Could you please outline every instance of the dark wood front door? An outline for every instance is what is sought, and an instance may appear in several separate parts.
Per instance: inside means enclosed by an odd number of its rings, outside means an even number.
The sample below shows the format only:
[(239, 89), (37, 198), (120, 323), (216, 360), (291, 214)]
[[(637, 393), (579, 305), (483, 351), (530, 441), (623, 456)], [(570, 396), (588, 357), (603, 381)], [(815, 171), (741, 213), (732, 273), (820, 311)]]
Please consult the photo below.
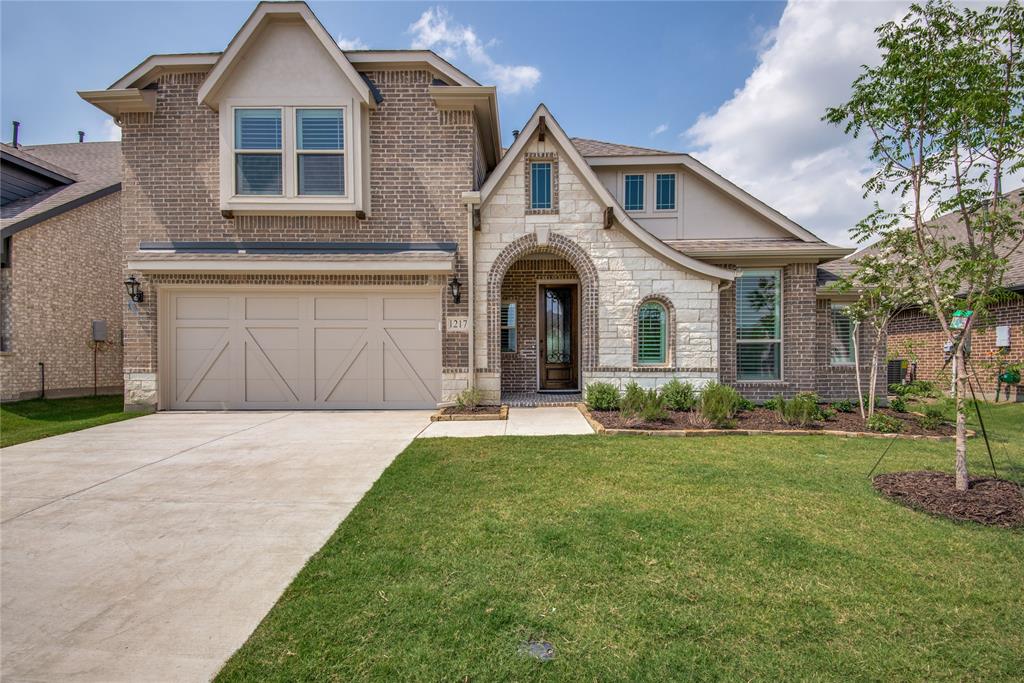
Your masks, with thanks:
[(578, 342), (575, 320), (577, 308), (577, 285), (555, 285), (540, 287), (541, 307), (541, 323), (539, 327), (538, 347), (540, 352), (539, 360), (540, 390), (578, 390), (577, 370)]

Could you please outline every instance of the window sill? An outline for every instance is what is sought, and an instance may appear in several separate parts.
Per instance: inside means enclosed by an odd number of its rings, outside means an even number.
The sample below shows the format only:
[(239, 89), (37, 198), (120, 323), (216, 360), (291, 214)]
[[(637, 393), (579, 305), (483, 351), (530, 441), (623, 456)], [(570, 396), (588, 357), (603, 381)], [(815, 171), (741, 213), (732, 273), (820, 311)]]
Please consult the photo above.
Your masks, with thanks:
[(221, 203), (221, 210), (235, 214), (250, 215), (264, 215), (268, 214), (287, 215), (306, 215), (310, 214), (329, 215), (354, 215), (363, 211), (363, 207), (359, 205), (352, 199), (316, 198), (246, 197), (235, 197)]

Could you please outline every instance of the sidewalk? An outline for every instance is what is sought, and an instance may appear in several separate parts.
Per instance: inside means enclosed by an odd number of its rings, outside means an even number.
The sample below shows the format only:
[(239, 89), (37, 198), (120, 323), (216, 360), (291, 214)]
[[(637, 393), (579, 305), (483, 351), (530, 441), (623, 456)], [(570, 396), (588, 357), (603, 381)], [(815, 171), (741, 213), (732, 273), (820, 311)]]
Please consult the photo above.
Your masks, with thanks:
[(592, 434), (593, 430), (577, 409), (573, 407), (539, 407), (535, 408), (510, 408), (507, 420), (468, 421), (445, 421), (433, 422), (417, 438), (446, 437), (517, 436), (535, 436), (581, 434)]

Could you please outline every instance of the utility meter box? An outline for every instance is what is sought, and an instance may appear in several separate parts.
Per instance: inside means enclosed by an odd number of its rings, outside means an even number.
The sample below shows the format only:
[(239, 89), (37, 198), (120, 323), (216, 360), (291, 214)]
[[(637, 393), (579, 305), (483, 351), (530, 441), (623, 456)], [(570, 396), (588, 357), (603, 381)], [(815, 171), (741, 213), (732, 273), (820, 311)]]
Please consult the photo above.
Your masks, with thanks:
[(92, 340), (98, 342), (106, 341), (107, 337), (107, 322), (104, 320), (92, 320)]
[(999, 348), (1005, 348), (1010, 347), (1010, 325), (1001, 325), (996, 327), (996, 340), (995, 345)]

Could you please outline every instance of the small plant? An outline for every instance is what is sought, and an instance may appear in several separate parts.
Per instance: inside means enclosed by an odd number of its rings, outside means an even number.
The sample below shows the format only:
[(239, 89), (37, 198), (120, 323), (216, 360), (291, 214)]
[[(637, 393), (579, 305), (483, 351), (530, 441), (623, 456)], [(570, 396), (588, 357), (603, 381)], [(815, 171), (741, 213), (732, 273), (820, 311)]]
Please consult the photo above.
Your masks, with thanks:
[(696, 400), (696, 394), (693, 385), (688, 382), (681, 382), (677, 379), (672, 379), (662, 387), (661, 391), (667, 408), (674, 411), (689, 411), (694, 407)]
[(631, 382), (627, 385), (625, 393), (620, 402), (620, 413), (624, 419), (648, 423), (664, 421), (669, 418), (664, 395), (656, 389), (643, 389), (635, 382)]
[(795, 425), (801, 427), (805, 427), (812, 423), (818, 416), (817, 396), (811, 393), (800, 393), (790, 400), (786, 400), (780, 395), (775, 398), (778, 407), (776, 411), (783, 422), (788, 425)]
[(645, 390), (634, 381), (630, 381), (626, 386), (623, 394), (619, 402), (619, 408), (621, 416), (626, 419), (630, 419), (636, 417), (642, 409), (646, 399)]
[(889, 393), (898, 396), (907, 396), (910, 392), (910, 385), (901, 383), (892, 383), (888, 385)]
[(924, 407), (923, 416), (919, 422), (922, 428), (926, 430), (936, 430), (945, 422), (943, 411), (938, 405), (928, 405)]
[(767, 400), (763, 402), (762, 407), (768, 410), (775, 411), (777, 412), (780, 408), (780, 402), (781, 396), (778, 396)]
[(823, 406), (818, 406), (818, 420), (825, 421), (833, 419), (837, 415), (837, 411), (831, 407)]
[(588, 408), (592, 410), (603, 411), (609, 411), (619, 409), (620, 394), (618, 388), (613, 384), (606, 382), (592, 382), (586, 386), (585, 402)]
[(733, 426), (732, 420), (736, 414), (742, 398), (734, 388), (715, 382), (709, 382), (701, 392), (699, 402), (699, 411), (702, 417), (715, 428), (728, 428)]
[(743, 412), (747, 412), (751, 411), (755, 409), (755, 404), (750, 400), (746, 398), (741, 396), (737, 404), (736, 409), (737, 413)]
[(867, 421), (866, 425), (868, 430), (883, 433), (898, 433), (903, 430), (903, 425), (901, 421), (886, 414), (875, 412)]
[(899, 396), (895, 396), (890, 402), (890, 408), (896, 412), (903, 413), (907, 412), (907, 407), (905, 399)]
[(455, 398), (456, 406), (460, 409), (467, 409), (471, 410), (476, 408), (480, 403), (482, 399), (482, 395), (479, 389), (475, 388), (468, 388), (461, 393)]
[(832, 408), (839, 412), (848, 413), (852, 413), (856, 411), (856, 407), (853, 401), (847, 400), (841, 400), (832, 403)]

